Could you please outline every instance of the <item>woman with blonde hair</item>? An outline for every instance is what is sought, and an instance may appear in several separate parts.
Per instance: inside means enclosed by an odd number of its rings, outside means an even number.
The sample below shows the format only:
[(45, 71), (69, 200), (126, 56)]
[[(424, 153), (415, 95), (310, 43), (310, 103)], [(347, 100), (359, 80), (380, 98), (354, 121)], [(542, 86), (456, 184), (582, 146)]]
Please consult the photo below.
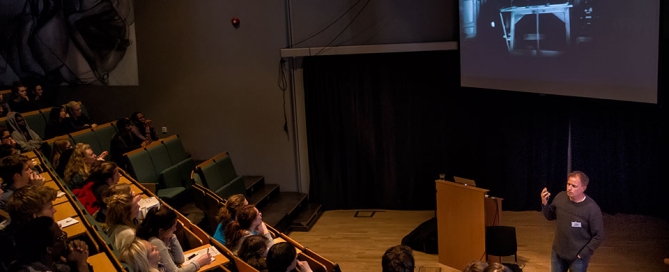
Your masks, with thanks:
[(104, 223), (106, 222), (107, 209), (107, 205), (109, 197), (119, 194), (128, 194), (135, 198), (135, 195), (131, 188), (129, 184), (122, 184), (116, 183), (118, 184), (111, 185), (100, 194), (101, 208), (94, 215), (95, 219), (99, 222)]
[(129, 265), (134, 271), (145, 272), (159, 272), (163, 270), (159, 267), (160, 258), (159, 253), (155, 246), (152, 246), (148, 241), (140, 239), (135, 239), (125, 247), (121, 249), (120, 256), (120, 260)]
[(119, 194), (110, 196), (107, 200), (107, 213), (105, 222), (107, 226), (106, 234), (114, 241), (114, 248), (122, 248), (131, 243), (135, 236), (137, 221), (136, 219), (139, 212), (139, 206), (138, 202), (142, 198), (138, 195), (133, 197), (131, 194)]
[(243, 194), (237, 194), (229, 197), (223, 206), (219, 208), (219, 211), (217, 217), (218, 224), (213, 237), (219, 242), (224, 245), (226, 244), (226, 241), (224, 232), (226, 225), (230, 222), (235, 220), (236, 216), (237, 210), (241, 207), (248, 205), (248, 201)]
[(225, 229), (225, 236), (227, 242), (225, 246), (232, 250), (236, 255), (239, 250), (241, 245), (246, 238), (256, 233), (259, 235), (265, 236), (268, 240), (267, 246), (270, 247), (274, 244), (273, 238), (262, 220), (262, 215), (254, 205), (247, 205), (240, 208), (237, 212), (236, 220), (228, 223)]
[(60, 158), (64, 151), (73, 148), (72, 145), (69, 140), (63, 139), (65, 140), (58, 140), (54, 141), (53, 146), (51, 161), (52, 166), (54, 169), (58, 168)]
[(101, 156), (97, 156), (91, 149), (90, 145), (82, 143), (77, 143), (69, 160), (65, 168), (64, 178), (71, 190), (72, 189), (81, 188), (89, 176), (90, 166), (97, 160), (104, 160), (104, 158), (107, 154), (107, 151), (102, 152)]

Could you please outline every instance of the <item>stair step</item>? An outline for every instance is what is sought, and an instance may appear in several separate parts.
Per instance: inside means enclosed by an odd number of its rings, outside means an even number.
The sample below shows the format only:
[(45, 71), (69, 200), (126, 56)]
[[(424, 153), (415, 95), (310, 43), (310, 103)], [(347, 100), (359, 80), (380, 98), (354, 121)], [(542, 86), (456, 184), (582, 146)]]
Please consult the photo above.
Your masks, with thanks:
[(243, 176), (247, 195), (252, 195), (255, 191), (260, 189), (263, 187), (264, 183), (264, 177), (262, 176)]
[(277, 196), (280, 192), (280, 186), (276, 184), (264, 184), (264, 185), (251, 194), (247, 194), (247, 199), (250, 204), (255, 205), (259, 209), (266, 205), (269, 201)]
[(278, 196), (268, 202), (265, 206), (260, 209), (263, 214), (263, 221), (267, 224), (278, 229), (280, 225), (285, 218), (290, 218), (296, 216), (299, 212), (301, 207), (306, 205), (307, 195), (306, 193), (292, 192), (280, 192)]
[(300, 231), (304, 232), (308, 231), (313, 227), (320, 217), (322, 213), (322, 205), (318, 203), (308, 203), (307, 208), (300, 212), (297, 216), (292, 222), (290, 227), (290, 231)]

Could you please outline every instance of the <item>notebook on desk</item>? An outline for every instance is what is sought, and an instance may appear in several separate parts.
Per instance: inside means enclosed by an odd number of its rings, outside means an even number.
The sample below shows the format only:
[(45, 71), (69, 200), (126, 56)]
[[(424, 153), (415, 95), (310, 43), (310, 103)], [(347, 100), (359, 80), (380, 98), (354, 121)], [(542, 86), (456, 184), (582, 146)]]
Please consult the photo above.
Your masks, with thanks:
[(463, 178), (461, 177), (454, 176), (454, 182), (465, 185), (466, 186), (472, 186), (476, 187), (476, 184), (474, 180), (470, 179)]

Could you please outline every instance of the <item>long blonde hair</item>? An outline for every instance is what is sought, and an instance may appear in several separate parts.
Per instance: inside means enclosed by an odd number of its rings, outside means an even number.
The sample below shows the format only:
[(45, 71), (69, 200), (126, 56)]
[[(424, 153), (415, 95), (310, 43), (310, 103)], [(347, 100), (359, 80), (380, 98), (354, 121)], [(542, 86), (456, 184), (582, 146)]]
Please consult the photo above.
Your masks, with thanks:
[(121, 249), (120, 256), (120, 260), (126, 263), (135, 271), (139, 271), (143, 272), (147, 271), (151, 271), (151, 267), (148, 258), (148, 252), (143, 243), (143, 239), (135, 238), (133, 242)]
[(85, 161), (86, 155), (86, 150), (91, 149), (90, 145), (82, 143), (77, 143), (71, 156), (66, 166), (66, 169), (64, 173), (65, 179), (68, 183), (76, 173), (84, 180), (88, 179), (90, 167)]
[(107, 214), (105, 220), (107, 227), (111, 228), (116, 225), (125, 225), (131, 227), (132, 229), (136, 229), (136, 225), (132, 217), (133, 201), (133, 196), (129, 194), (116, 194), (108, 197), (105, 201), (107, 204)]

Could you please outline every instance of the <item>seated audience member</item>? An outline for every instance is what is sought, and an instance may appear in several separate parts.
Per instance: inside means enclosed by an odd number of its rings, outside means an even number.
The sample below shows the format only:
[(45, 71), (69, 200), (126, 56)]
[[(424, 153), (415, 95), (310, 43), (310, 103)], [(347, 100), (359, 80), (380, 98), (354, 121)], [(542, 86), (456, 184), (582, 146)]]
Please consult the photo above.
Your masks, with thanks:
[(64, 178), (65, 174), (66, 167), (68, 164), (71, 157), (74, 152), (74, 147), (71, 147), (62, 152), (62, 153), (58, 161), (57, 167), (54, 168), (56, 172), (59, 177)]
[(237, 195), (230, 196), (222, 207), (219, 208), (219, 212), (217, 216), (217, 220), (219, 223), (216, 228), (215, 233), (213, 237), (219, 242), (224, 245), (226, 244), (225, 236), (224, 231), (228, 223), (235, 220), (237, 211), (240, 207), (248, 205), (248, 201), (243, 194), (235, 194)]
[(30, 151), (40, 151), (48, 157), (51, 153), (50, 146), (42, 140), (38, 134), (32, 130), (23, 117), (20, 113), (10, 113), (7, 117), (7, 122), (10, 126), (11, 134), (12, 137), (20, 147), (21, 151), (27, 152)]
[(118, 184), (111, 185), (106, 189), (102, 193), (100, 197), (101, 206), (99, 210), (93, 215), (97, 221), (102, 223), (106, 222), (107, 209), (107, 205), (109, 197), (119, 194), (126, 194), (131, 195), (134, 199), (135, 193), (131, 189), (130, 185), (126, 184), (122, 184), (116, 183)]
[(183, 265), (186, 260), (181, 246), (175, 234), (177, 223), (177, 216), (175, 212), (170, 209), (163, 206), (164, 207), (155, 207), (149, 210), (145, 218), (138, 228), (136, 234), (137, 238), (147, 240), (152, 246), (156, 247), (160, 255), (161, 262), (165, 267), (167, 272), (193, 272), (198, 270), (203, 266), (211, 263), (211, 255), (208, 253), (200, 257), (195, 261)]
[(266, 261), (268, 272), (288, 272), (293, 271), (297, 267), (300, 272), (312, 272), (311, 268), (306, 261), (297, 261), (297, 255), (296, 248), (292, 244), (284, 242), (285, 243), (279, 243), (272, 246), (270, 248), (267, 255)]
[(94, 153), (88, 144), (77, 143), (71, 156), (65, 168), (64, 174), (64, 178), (70, 189), (75, 189), (83, 187), (84, 184), (90, 174), (90, 166), (97, 160), (104, 160), (104, 156), (106, 156), (106, 152), (103, 152), (99, 157)]
[(20, 154), (20, 151), (14, 147), (16, 146), (14, 145), (4, 144), (0, 144), (0, 158), (3, 158), (12, 155), (16, 154)]
[(65, 125), (69, 122), (69, 118), (64, 107), (59, 106), (55, 106), (50, 110), (49, 119), (46, 125), (44, 133), (46, 139), (50, 139), (59, 136), (68, 134), (67, 133)]
[(5, 98), (3, 94), (0, 94), (0, 117), (5, 117), (11, 110), (9, 105), (6, 101), (5, 103)]
[(74, 148), (73, 147), (69, 140), (55, 140), (53, 144), (52, 154), (51, 159), (51, 164), (54, 169), (57, 169), (59, 165), (60, 161), (59, 161), (61, 156), (66, 150), (70, 149)]
[(405, 245), (399, 245), (388, 248), (382, 258), (382, 266), (383, 272), (413, 272), (415, 267), (414, 259), (413, 254), (411, 248)]
[[(0, 271), (5, 271), (11, 262), (17, 259), (14, 237), (17, 231), (23, 227), (26, 223), (35, 218), (41, 216), (53, 217), (56, 211), (52, 203), (56, 199), (57, 191), (49, 187), (42, 185), (28, 185), (14, 191), (12, 195), (9, 199), (6, 206), (6, 210), (11, 218), (9, 223), (0, 233)], [(2, 269), (4, 266), (5, 270)]]
[[(60, 229), (58, 225), (52, 218), (43, 216), (34, 219), (30, 221), (18, 231), (15, 238), (17, 251), (19, 257), (17, 261), (11, 264), (9, 271), (31, 272), (38, 271), (75, 271), (82, 272), (93, 270), (86, 261), (89, 255), (87, 243), (79, 240), (72, 241), (68, 244), (66, 232)], [(62, 257), (66, 259), (66, 263), (62, 261)]]
[(489, 263), (487, 267), (482, 271), (485, 272), (511, 272), (511, 270), (507, 267), (501, 264), (502, 263), (493, 262), (491, 263)]
[(146, 119), (143, 114), (144, 113), (139, 112), (135, 112), (129, 117), (133, 124), (132, 129), (133, 133), (139, 138), (144, 141), (155, 141), (159, 139), (156, 132), (154, 126), (153, 128), (152, 120)]
[(120, 260), (128, 264), (133, 271), (148, 272), (157, 272), (161, 271), (159, 262), (161, 261), (160, 255), (156, 247), (151, 245), (147, 240), (135, 239), (125, 247), (121, 249), (120, 256)]
[(0, 143), (3, 144), (11, 145), (12, 146), (16, 149), (20, 151), (20, 147), (13, 138), (10, 131), (4, 127), (0, 127), (0, 131), (1, 139)]
[(119, 169), (115, 163), (111, 162), (99, 161), (95, 161), (91, 167), (90, 172), (89, 181), (87, 182), (92, 182), (92, 191), (95, 197), (96, 203), (96, 212), (104, 203), (102, 197), (105, 190), (114, 185), (118, 183), (120, 179), (120, 173)]
[(38, 84), (30, 88), (30, 92), (29, 96), (32, 101), (32, 102), (37, 109), (47, 108), (46, 107), (50, 105), (45, 101), (43, 93), (43, 89), (42, 85)]
[(137, 218), (139, 211), (139, 206), (138, 202), (142, 198), (138, 195), (133, 197), (132, 195), (127, 194), (111, 195), (107, 200), (107, 209), (106, 223), (108, 228), (106, 232), (110, 239), (114, 240), (114, 248), (122, 248), (131, 243), (135, 236), (137, 224)]
[(4, 187), (3, 188), (4, 191), (0, 197), (0, 209), (4, 209), (9, 198), (13, 193), (16, 190), (30, 184), (33, 185), (43, 185), (44, 179), (42, 176), (36, 173), (32, 169), (33, 165), (32, 161), (23, 155), (12, 155), (2, 159), (0, 166), (0, 177), (2, 178)]
[(139, 138), (134, 134), (132, 132), (132, 124), (128, 118), (120, 118), (116, 124), (118, 131), (113, 137), (110, 144), (110, 150), (112, 158), (118, 165), (127, 170), (123, 156), (124, 153), (140, 148), (146, 145), (147, 142)]
[(9, 102), (11, 109), (15, 112), (23, 113), (31, 111), (37, 110), (37, 107), (33, 104), (28, 95), (26, 86), (19, 82), (15, 82), (11, 90), (12, 94), (12, 98)]
[(268, 240), (268, 246), (274, 245), (273, 238), (262, 220), (262, 215), (254, 205), (247, 205), (238, 209), (237, 213), (236, 220), (228, 223), (225, 229), (226, 246), (235, 253), (237, 253), (241, 245), (246, 238), (257, 232), (257, 234), (265, 236)]
[(96, 124), (91, 121), (89, 117), (84, 114), (83, 113), (81, 106), (82, 103), (77, 101), (71, 101), (66, 104), (66, 109), (68, 116), (69, 114), (69, 118), (64, 124), (66, 134), (69, 133), (85, 129), (87, 128), (96, 127)]
[(269, 248), (268, 245), (268, 240), (265, 236), (257, 235), (252, 235), (245, 239), (240, 248), (238, 252), (238, 257), (246, 263), (260, 271), (267, 271), (266, 259)]
[(474, 261), (467, 264), (467, 265), (463, 270), (463, 272), (483, 272), (486, 267), (488, 266), (488, 263), (479, 261)]

